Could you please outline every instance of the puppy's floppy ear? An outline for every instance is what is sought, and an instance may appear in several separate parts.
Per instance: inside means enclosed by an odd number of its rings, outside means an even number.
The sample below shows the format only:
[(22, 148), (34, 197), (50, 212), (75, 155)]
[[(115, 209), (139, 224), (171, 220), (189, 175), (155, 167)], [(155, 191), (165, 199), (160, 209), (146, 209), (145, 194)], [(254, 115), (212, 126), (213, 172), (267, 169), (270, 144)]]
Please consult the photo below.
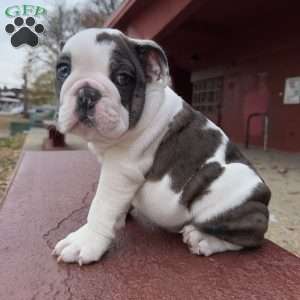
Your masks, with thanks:
[(132, 39), (135, 44), (135, 49), (137, 53), (140, 62), (144, 71), (147, 82), (153, 82), (158, 81), (162, 82), (165, 86), (169, 84), (170, 79), (169, 72), (168, 61), (165, 53), (161, 47), (155, 42), (150, 40), (142, 40)]

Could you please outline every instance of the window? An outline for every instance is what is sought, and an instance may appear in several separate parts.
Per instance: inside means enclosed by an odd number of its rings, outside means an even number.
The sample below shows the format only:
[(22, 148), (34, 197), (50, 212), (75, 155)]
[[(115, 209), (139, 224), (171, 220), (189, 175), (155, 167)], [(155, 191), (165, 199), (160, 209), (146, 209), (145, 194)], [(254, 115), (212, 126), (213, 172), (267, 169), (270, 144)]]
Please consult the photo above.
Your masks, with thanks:
[(204, 79), (200, 79), (193, 81), (193, 86), (192, 105), (195, 109), (199, 110), (205, 114), (217, 114), (221, 103), (223, 87), (223, 76), (217, 77)]
[(284, 105), (285, 104), (300, 104), (300, 77), (294, 77), (290, 78), (287, 78), (285, 84)]

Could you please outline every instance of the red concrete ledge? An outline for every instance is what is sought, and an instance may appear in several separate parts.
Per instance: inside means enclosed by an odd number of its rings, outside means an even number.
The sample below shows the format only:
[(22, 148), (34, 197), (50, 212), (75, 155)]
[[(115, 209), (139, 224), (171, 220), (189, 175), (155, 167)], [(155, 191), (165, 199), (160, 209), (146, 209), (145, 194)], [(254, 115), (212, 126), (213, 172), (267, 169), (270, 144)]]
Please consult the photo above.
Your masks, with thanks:
[(25, 152), (20, 163), (0, 212), (0, 299), (11, 300), (46, 299), (83, 299), (87, 300), (98, 299), (213, 299), (257, 299), (300, 300), (300, 259), (268, 241), (260, 250), (235, 253), (226, 253), (206, 258), (191, 255), (179, 237), (140, 223), (136, 220), (130, 220), (113, 248), (101, 262), (80, 268), (76, 265), (57, 264), (55, 259), (49, 255), (56, 242), (85, 221), (89, 205), (95, 191), (99, 173), (99, 167), (92, 155), (85, 151), (72, 152)]

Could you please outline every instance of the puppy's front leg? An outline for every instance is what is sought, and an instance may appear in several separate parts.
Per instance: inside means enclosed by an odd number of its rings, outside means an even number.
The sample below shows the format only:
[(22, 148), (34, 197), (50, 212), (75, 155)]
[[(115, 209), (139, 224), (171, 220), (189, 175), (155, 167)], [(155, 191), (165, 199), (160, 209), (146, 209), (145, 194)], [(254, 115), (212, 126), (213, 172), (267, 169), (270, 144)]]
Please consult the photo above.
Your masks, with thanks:
[(101, 174), (97, 191), (89, 211), (87, 223), (76, 231), (71, 233), (64, 239), (56, 244), (53, 254), (59, 256), (58, 261), (62, 260), (69, 263), (76, 262), (81, 265), (90, 263), (99, 260), (103, 254), (107, 251), (111, 243), (115, 236), (116, 231), (120, 226), (122, 219), (127, 212), (134, 195), (144, 179), (143, 175), (133, 168), (127, 163), (119, 163), (118, 160), (112, 160), (108, 159), (103, 161)]

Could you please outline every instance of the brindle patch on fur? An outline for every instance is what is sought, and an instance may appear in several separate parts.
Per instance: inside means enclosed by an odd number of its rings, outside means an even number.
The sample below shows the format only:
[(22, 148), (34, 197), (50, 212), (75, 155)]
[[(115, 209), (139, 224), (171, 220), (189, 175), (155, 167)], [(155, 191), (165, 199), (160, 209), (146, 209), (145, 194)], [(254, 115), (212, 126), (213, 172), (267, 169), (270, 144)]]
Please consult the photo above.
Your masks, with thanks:
[[(105, 32), (97, 35), (96, 40), (98, 42), (112, 41), (117, 45), (113, 52), (110, 62), (110, 78), (114, 83), (118, 89), (121, 97), (121, 104), (128, 110), (129, 116), (129, 127), (131, 128), (135, 126), (141, 117), (143, 111), (145, 100), (145, 95), (146, 81), (144, 71), (139, 60), (137, 58), (137, 54), (135, 51), (134, 46), (124, 35), (111, 35)], [(132, 79), (127, 86), (119, 86), (116, 82), (116, 76), (118, 72), (123, 72), (128, 74)]]
[(233, 163), (238, 162), (251, 166), (251, 164), (248, 159), (245, 158), (236, 145), (229, 141), (226, 148), (225, 157), (226, 163)]
[[(174, 192), (179, 192), (184, 189), (188, 199), (193, 195), (195, 188), (193, 183), (188, 184), (189, 180), (196, 175), (205, 162), (217, 149), (221, 142), (221, 133), (213, 129), (205, 129), (205, 125), (208, 121), (200, 112), (196, 111), (186, 103), (183, 108), (174, 118), (169, 127), (169, 129), (158, 148), (155, 154), (153, 165), (146, 175), (147, 180), (157, 181), (167, 174), (171, 177), (171, 187)], [(218, 175), (209, 175), (211, 179)], [(207, 184), (211, 181), (207, 179)], [(206, 189), (203, 185), (202, 190)], [(219, 173), (219, 169), (215, 172)]]
[[(163, 70), (168, 70), (168, 65), (166, 56), (163, 50), (158, 46), (145, 44), (145, 45), (137, 43), (123, 35), (116, 35), (103, 32), (98, 34), (96, 38), (96, 42), (99, 43), (107, 41), (112, 41), (117, 45), (113, 52), (110, 62), (110, 77), (118, 89), (121, 96), (122, 105), (129, 111), (129, 129), (135, 126), (141, 117), (143, 111), (145, 100), (145, 94), (146, 84), (150, 82), (154, 79), (159, 80), (163, 74)], [(121, 71), (127, 73), (132, 79), (129, 85), (123, 87), (118, 85), (115, 79), (116, 74)], [(152, 51), (154, 53), (161, 70), (161, 72), (154, 78), (152, 67), (149, 61), (149, 55)]]
[(206, 164), (199, 168), (195, 174), (190, 178), (184, 187), (183, 190), (180, 201), (183, 205), (189, 208), (193, 204), (194, 200), (199, 200), (205, 195), (209, 193), (209, 187), (213, 181), (219, 177), (223, 172), (224, 168), (217, 162), (212, 162), (207, 164)]
[(234, 244), (246, 247), (256, 247), (261, 245), (263, 241), (265, 232), (267, 231), (268, 225), (269, 214), (267, 206), (271, 197), (271, 193), (268, 187), (264, 183), (260, 183), (253, 191), (246, 201), (241, 205), (209, 221), (199, 224), (194, 224), (197, 228), (203, 232), (214, 236)]
[(265, 182), (256, 169), (246, 157), (244, 156), (236, 145), (229, 141), (226, 148), (225, 157), (225, 161), (227, 164), (234, 163), (241, 163), (246, 165), (250, 167), (257, 175), (263, 182)]

